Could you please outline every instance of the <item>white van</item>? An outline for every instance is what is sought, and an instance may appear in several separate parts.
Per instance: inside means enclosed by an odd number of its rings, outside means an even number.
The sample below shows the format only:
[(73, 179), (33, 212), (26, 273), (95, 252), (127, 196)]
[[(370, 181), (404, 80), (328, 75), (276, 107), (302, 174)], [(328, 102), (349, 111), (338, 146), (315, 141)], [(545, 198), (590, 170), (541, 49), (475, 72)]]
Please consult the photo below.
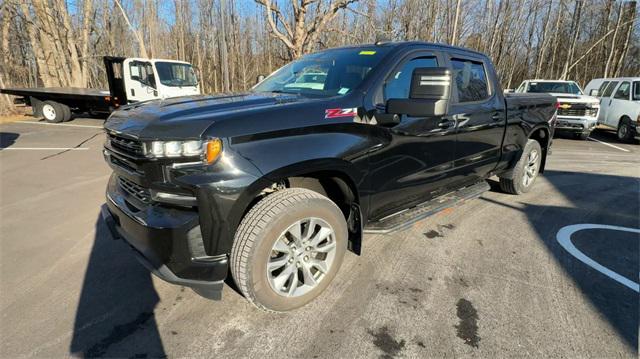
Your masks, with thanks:
[(628, 77), (622, 78), (593, 79), (587, 86), (586, 90), (589, 94), (600, 98), (600, 112), (598, 118), (598, 124), (617, 130), (617, 136), (622, 141), (629, 141), (634, 138), (640, 139), (640, 77)]

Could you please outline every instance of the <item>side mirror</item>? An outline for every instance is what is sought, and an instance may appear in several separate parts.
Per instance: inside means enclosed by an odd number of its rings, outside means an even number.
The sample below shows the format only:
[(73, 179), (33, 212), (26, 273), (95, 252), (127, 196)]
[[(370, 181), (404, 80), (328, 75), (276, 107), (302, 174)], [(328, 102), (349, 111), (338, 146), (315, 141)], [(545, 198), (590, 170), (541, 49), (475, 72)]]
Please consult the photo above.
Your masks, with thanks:
[(595, 97), (599, 96), (599, 92), (598, 89), (592, 89), (589, 94), (590, 96), (594, 96)]
[(153, 74), (149, 74), (147, 78), (146, 85), (147, 85), (155, 89), (157, 88), (156, 85), (155, 76)]
[(401, 114), (418, 117), (441, 116), (447, 114), (450, 95), (452, 77), (451, 72), (448, 68), (417, 68), (413, 70), (410, 91), (408, 99), (389, 99), (386, 104), (386, 112), (390, 114)]
[(256, 84), (260, 83), (261, 82), (266, 78), (265, 75), (258, 75), (256, 79)]

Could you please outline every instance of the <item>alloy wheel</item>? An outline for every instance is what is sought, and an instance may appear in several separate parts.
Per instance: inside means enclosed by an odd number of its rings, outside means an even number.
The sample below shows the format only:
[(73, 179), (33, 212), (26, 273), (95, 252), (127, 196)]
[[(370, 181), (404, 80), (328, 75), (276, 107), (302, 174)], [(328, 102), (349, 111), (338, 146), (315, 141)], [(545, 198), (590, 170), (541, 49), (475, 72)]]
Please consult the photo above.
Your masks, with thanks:
[(527, 161), (524, 168), (523, 184), (526, 188), (532, 183), (536, 176), (538, 172), (538, 168), (539, 166), (538, 162), (539, 158), (539, 154), (537, 150), (532, 150), (527, 157)]
[(281, 234), (272, 247), (270, 257), (267, 263), (267, 276), (271, 287), (277, 294), (287, 297), (297, 297), (305, 294), (316, 287), (323, 279), (331, 268), (336, 254), (336, 244), (334, 230), (327, 222), (319, 218), (312, 217), (300, 220), (293, 224)]

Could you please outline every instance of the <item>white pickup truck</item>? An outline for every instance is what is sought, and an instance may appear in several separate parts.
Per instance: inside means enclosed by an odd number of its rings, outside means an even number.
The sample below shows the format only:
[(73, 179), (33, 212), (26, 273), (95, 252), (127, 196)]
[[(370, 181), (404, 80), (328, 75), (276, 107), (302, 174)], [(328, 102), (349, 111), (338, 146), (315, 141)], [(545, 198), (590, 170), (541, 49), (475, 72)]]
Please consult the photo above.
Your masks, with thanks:
[(558, 104), (556, 130), (560, 132), (567, 132), (572, 134), (579, 139), (586, 140), (597, 124), (600, 106), (600, 102), (597, 98), (585, 95), (577, 83), (573, 81), (551, 80), (524, 80), (515, 91), (517, 93), (548, 93), (557, 98)]
[(598, 118), (598, 124), (611, 128), (616, 130), (618, 139), (625, 142), (630, 142), (633, 138), (640, 139), (640, 77), (621, 78), (593, 79), (585, 88), (593, 96), (600, 97), (600, 105), (601, 109)]
[(110, 89), (70, 88), (51, 87), (43, 88), (8, 88), (0, 89), (0, 93), (17, 96), (13, 102), (22, 103), (32, 107), (34, 116), (44, 118), (46, 122), (55, 123), (69, 121), (72, 117), (72, 113), (109, 113), (117, 109), (122, 105), (155, 99), (167, 98), (200, 94), (200, 90), (194, 69), (189, 63), (181, 61), (159, 59), (129, 58), (105, 56), (103, 59), (108, 82)]

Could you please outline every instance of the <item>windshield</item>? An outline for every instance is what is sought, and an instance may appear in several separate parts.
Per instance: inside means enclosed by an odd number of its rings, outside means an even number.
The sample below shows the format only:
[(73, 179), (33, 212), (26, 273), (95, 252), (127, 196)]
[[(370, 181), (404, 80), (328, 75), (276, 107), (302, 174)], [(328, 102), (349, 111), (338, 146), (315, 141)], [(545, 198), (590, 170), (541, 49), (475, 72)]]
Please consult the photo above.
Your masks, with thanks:
[(160, 83), (166, 86), (178, 87), (189, 86), (197, 86), (197, 80), (195, 74), (191, 65), (182, 63), (166, 62), (156, 62), (155, 65), (159, 77)]
[(572, 82), (531, 82), (527, 92), (536, 93), (565, 93), (570, 94), (581, 95), (582, 92), (576, 83)]
[(322, 97), (327, 97), (347, 94), (361, 84), (371, 70), (376, 67), (388, 52), (390, 48), (380, 48), (368, 49), (356, 48), (331, 50), (304, 56), (300, 59), (284, 66), (253, 88), (253, 92), (280, 92)]

